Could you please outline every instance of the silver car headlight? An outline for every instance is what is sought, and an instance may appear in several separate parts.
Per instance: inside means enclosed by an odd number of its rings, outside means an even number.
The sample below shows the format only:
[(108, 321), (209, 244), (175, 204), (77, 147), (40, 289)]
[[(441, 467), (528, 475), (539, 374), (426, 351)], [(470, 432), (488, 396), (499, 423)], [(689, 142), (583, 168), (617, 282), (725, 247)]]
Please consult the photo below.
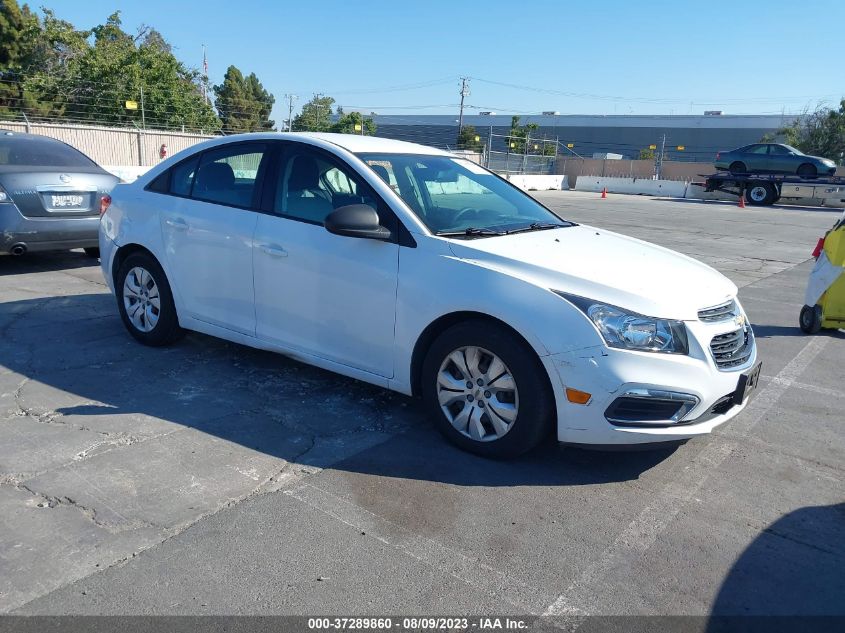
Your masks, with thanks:
[(683, 321), (649, 317), (608, 304), (558, 291), (553, 291), (574, 305), (586, 315), (598, 329), (608, 346), (618, 348), (641, 351), (688, 355), (689, 349), (687, 330)]

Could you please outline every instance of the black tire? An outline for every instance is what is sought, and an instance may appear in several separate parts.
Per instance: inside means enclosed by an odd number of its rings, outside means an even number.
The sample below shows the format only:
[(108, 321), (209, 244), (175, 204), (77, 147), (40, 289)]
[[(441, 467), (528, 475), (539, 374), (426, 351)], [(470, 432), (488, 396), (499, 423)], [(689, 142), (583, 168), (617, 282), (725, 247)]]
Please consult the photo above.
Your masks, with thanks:
[[(504, 326), (482, 320), (473, 320), (457, 324), (444, 331), (430, 346), (421, 371), (421, 391), (425, 408), (443, 435), (462, 449), (488, 458), (503, 459), (515, 457), (532, 449), (551, 432), (555, 418), (554, 398), (546, 371), (532, 348), (522, 339)], [(482, 348), (497, 356), (508, 369), (516, 385), (518, 404), (516, 416), (508, 430), (497, 439), (483, 441), (471, 438), (454, 427), (445, 414), (438, 399), (438, 376), (441, 366), (450, 354), (459, 349), (472, 346)], [(476, 402), (482, 401), (481, 420), (490, 414), (483, 409), (483, 399), (491, 396), (480, 387), (481, 394)], [(493, 429), (489, 418), (483, 423), (486, 429)], [(460, 408), (463, 398), (455, 403)]]
[(739, 161), (735, 161), (730, 165), (729, 169), (730, 173), (735, 175), (738, 174), (742, 174), (747, 173), (747, 167), (743, 162)]
[(755, 206), (768, 206), (773, 204), (777, 197), (777, 192), (776, 187), (772, 183), (760, 181), (752, 181), (745, 187), (745, 197), (747, 204)]
[(84, 251), (87, 256), (95, 259), (100, 257), (100, 249), (97, 247), (89, 247), (84, 249)]
[[(154, 257), (144, 252), (137, 252), (129, 255), (122, 263), (115, 278), (115, 287), (119, 313), (126, 328), (134, 338), (145, 345), (154, 346), (163, 346), (171, 344), (183, 336), (185, 332), (179, 325), (178, 318), (169, 284), (163, 269)], [(159, 300), (159, 305), (156, 324), (148, 331), (144, 331), (135, 326), (128, 315), (123, 296), (124, 285), (129, 272), (136, 268), (141, 268), (148, 272), (158, 290)]]
[(797, 175), (807, 178), (814, 178), (818, 175), (817, 169), (814, 165), (810, 164), (803, 164), (798, 167), (797, 171)]
[(820, 331), (822, 323), (822, 311), (821, 306), (817, 305), (814, 306), (804, 305), (800, 311), (799, 322), (800, 327), (803, 332), (809, 334), (815, 334)]

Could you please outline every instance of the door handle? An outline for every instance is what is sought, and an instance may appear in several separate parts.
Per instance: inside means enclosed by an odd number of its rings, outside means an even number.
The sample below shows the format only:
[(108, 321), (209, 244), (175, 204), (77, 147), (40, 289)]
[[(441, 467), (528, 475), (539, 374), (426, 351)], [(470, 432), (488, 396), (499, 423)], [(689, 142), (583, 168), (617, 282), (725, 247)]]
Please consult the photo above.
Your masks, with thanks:
[(168, 218), (164, 221), (167, 225), (177, 230), (185, 231), (189, 228), (187, 223), (181, 218), (175, 219)]
[(274, 257), (287, 257), (288, 253), (280, 247), (272, 245), (265, 245), (267, 244), (261, 246), (262, 251), (267, 254)]

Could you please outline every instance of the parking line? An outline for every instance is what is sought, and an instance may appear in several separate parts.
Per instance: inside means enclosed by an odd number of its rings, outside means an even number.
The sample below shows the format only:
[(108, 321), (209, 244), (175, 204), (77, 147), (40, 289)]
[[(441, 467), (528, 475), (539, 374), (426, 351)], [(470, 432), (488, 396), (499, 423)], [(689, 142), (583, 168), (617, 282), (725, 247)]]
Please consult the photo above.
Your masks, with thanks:
[[(718, 468), (738, 445), (721, 437), (715, 437), (691, 461), (690, 465), (666, 485), (662, 490), (604, 551), (596, 560), (585, 569), (542, 614), (550, 616), (574, 616), (574, 620), (568, 619), (566, 626), (570, 631), (579, 626), (581, 617), (597, 613), (594, 597), (602, 580), (610, 570), (632, 556), (641, 555), (653, 545), (682, 508), (700, 489), (712, 471)], [(818, 337), (810, 340), (800, 352), (762, 389), (741, 414), (730, 423), (732, 433), (740, 436), (749, 434), (764, 416), (773, 409), (786, 391), (809, 366), (831, 339), (824, 337)]]
[(527, 585), (476, 559), (467, 556), (434, 540), (418, 535), (405, 528), (374, 513), (311, 484), (305, 483), (283, 493), (377, 540), (430, 567), (446, 573), (454, 578), (520, 610), (529, 614), (540, 614), (552, 596)]
[[(845, 392), (837, 390), (795, 381), (791, 383), (792, 387), (818, 394), (838, 398), (845, 398)], [(780, 378), (764, 376), (764, 379), (772, 380), (778, 382), (783, 381)]]

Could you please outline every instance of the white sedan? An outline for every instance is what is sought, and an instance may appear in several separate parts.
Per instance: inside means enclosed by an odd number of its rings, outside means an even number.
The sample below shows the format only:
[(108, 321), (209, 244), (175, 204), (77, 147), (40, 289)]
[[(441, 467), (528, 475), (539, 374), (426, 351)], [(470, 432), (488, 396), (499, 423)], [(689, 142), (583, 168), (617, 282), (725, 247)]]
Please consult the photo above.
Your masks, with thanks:
[(433, 148), (386, 139), (351, 135), (262, 133), (226, 137), (201, 143), (158, 165), (132, 184), (116, 186), (100, 226), (101, 265), (126, 327), (140, 343), (165, 346), (188, 329), (288, 355), (304, 362), (422, 399), (430, 417), (449, 439), (469, 451), (492, 457), (514, 456), (531, 448), (554, 431), (559, 442), (595, 445), (643, 444), (687, 439), (710, 431), (743, 410), (761, 372), (753, 334), (736, 296), (737, 286), (710, 267), (678, 253), (614, 233), (568, 222), (501, 178), (474, 163)]

